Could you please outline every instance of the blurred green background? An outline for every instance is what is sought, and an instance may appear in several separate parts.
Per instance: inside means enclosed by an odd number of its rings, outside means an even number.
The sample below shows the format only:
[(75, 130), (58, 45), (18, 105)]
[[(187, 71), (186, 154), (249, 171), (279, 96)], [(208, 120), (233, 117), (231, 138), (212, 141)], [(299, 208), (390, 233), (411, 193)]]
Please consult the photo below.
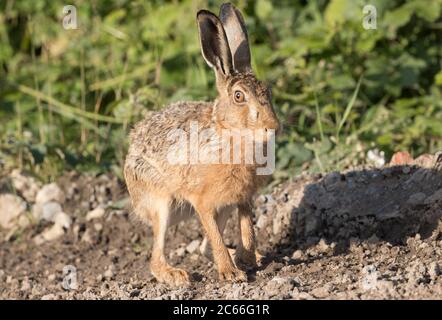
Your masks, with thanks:
[[(31, 172), (44, 180), (50, 180), (70, 169), (99, 173), (111, 171), (121, 177), (121, 167), (127, 147), (127, 134), (132, 124), (149, 112), (176, 100), (209, 100), (216, 96), (213, 74), (200, 55), (195, 15), (198, 9), (205, 8), (217, 12), (222, 1), (75, 0), (71, 2), (43, 0), (0, 0), (0, 166), (4, 171), (16, 166)], [(251, 1), (232, 1), (244, 14), (252, 45), (253, 65), (258, 77), (272, 85), (275, 106), (284, 126), (284, 132), (278, 139), (276, 181), (306, 170), (313, 172), (329, 171), (366, 163), (368, 150), (380, 150), (388, 159), (394, 151), (407, 150), (416, 155), (442, 149), (442, 0), (385, 0)], [(63, 7), (66, 3), (77, 7), (78, 30), (65, 30), (62, 25)], [(362, 25), (364, 4), (373, 4), (377, 9), (377, 30), (365, 30)]]

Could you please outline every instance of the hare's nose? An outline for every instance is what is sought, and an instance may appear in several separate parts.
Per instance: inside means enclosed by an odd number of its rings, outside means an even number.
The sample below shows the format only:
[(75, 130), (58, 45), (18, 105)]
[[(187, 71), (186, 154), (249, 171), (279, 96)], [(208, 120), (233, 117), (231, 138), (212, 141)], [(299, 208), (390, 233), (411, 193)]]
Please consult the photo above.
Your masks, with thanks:
[(278, 133), (280, 129), (280, 125), (278, 121), (273, 119), (266, 121), (265, 126), (264, 128), (266, 132), (273, 131), (276, 133)]

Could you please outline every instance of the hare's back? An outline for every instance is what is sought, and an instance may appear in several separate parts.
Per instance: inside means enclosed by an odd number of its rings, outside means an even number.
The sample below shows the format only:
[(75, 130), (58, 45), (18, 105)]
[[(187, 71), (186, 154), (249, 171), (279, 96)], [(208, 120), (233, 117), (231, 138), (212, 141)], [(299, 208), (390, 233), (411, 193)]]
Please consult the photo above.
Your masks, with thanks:
[(131, 132), (130, 139), (130, 144), (125, 163), (125, 173), (138, 178), (142, 178), (150, 183), (158, 186), (162, 185), (166, 185), (165, 181), (169, 181), (172, 184), (180, 184), (179, 178), (185, 174), (172, 169), (167, 161), (168, 153), (173, 142), (171, 138), (176, 130), (181, 130), (188, 131), (192, 121), (197, 122), (199, 127), (208, 127), (211, 123), (213, 103), (201, 102), (182, 102), (170, 105), (161, 110), (153, 113), (135, 125)]
[(179, 102), (170, 105), (159, 111), (155, 112), (136, 124), (130, 135), (130, 148), (129, 153), (140, 153), (146, 155), (153, 156), (159, 153), (167, 152), (170, 142), (170, 135), (176, 130), (188, 130), (191, 122), (195, 121), (201, 126), (208, 125), (211, 120), (212, 112), (212, 103), (204, 102)]

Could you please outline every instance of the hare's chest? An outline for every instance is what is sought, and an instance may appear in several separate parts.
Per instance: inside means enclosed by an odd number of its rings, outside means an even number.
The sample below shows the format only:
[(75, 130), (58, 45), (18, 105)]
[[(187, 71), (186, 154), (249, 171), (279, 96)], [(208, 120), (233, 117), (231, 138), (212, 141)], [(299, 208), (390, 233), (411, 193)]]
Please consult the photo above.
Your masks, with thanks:
[(256, 191), (257, 185), (255, 172), (245, 167), (235, 166), (219, 166), (216, 170), (212, 170), (200, 181), (205, 181), (201, 186), (200, 192), (204, 194), (206, 198), (210, 198), (220, 206), (239, 203), (246, 201), (251, 198)]

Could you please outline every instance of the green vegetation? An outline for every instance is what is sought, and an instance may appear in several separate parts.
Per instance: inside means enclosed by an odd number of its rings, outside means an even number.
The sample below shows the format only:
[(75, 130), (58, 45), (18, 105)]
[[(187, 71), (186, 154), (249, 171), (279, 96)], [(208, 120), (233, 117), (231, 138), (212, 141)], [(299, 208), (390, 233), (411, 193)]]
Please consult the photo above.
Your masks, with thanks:
[[(169, 102), (187, 99), (212, 99), (215, 95), (213, 73), (205, 64), (200, 54), (195, 16), (198, 9), (209, 8), (217, 12), (221, 1), (73, 0), (77, 10), (78, 30), (65, 30), (62, 26), (64, 1), (37, 0), (33, 1), (5, 0), (0, 2), (0, 165), (3, 169), (18, 165), (47, 181), (69, 169), (97, 172), (111, 171), (120, 176), (130, 127), (148, 111), (160, 108)], [(258, 76), (272, 85), (275, 105), (284, 124), (284, 132), (279, 138), (277, 179), (292, 175), (303, 169), (318, 171), (338, 169), (354, 163), (364, 163), (368, 149), (380, 149), (389, 157), (394, 151), (405, 150), (417, 154), (442, 150), (442, 0), (368, 1), (377, 8), (377, 30), (366, 30), (362, 27), (364, 0), (300, 1), (239, 0), (234, 3), (244, 12), (252, 44), (253, 65)]]

